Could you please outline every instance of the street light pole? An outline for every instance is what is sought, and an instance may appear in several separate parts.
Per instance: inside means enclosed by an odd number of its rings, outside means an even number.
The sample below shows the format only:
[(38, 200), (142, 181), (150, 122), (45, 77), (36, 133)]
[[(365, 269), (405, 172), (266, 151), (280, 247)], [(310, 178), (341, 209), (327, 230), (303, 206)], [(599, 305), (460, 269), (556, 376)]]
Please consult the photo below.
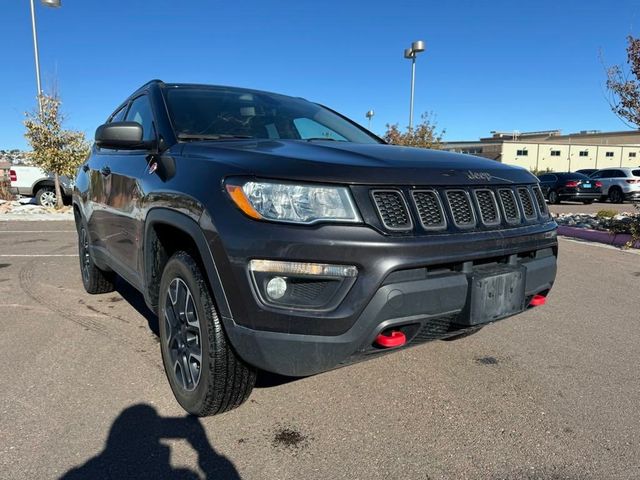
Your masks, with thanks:
[[(30, 0), (31, 13), (32, 29), (34, 48), (35, 65), (36, 73), (37, 91), (37, 95), (39, 110), (39, 114), (42, 115), (42, 106), (41, 95), (42, 95), (39, 58), (39, 52), (37, 36), (36, 20), (34, 0)], [(61, 7), (61, 0), (41, 0), (41, 3), (45, 6), (56, 8)]]
[(32, 28), (34, 47), (35, 66), (36, 72), (37, 91), (37, 95), (39, 110), (39, 114), (42, 115), (41, 88), (40, 70), (39, 61), (39, 53), (37, 37), (35, 11), (34, 0), (30, 0), (31, 12)]
[(411, 48), (405, 49), (404, 54), (405, 59), (411, 59), (412, 64), (411, 67), (411, 81), (410, 104), (409, 129), (413, 129), (414, 98), (415, 86), (415, 70), (416, 58), (417, 54), (423, 52), (425, 49), (425, 45), (424, 41), (413, 41)]
[(372, 119), (375, 114), (375, 113), (373, 109), (372, 109), (368, 111), (367, 112), (365, 115), (368, 120), (368, 129), (371, 130), (371, 125)]

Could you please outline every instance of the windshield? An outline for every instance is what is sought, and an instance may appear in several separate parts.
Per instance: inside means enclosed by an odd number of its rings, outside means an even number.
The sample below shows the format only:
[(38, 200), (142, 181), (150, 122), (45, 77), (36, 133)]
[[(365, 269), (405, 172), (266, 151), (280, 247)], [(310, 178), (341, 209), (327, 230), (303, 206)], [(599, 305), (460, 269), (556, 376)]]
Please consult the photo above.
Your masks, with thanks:
[(377, 139), (355, 125), (329, 110), (306, 100), (279, 95), (224, 87), (166, 87), (165, 94), (168, 110), (177, 137), (182, 140), (221, 140), (238, 138), (287, 139), (315, 141), (337, 141), (363, 143), (380, 143)]

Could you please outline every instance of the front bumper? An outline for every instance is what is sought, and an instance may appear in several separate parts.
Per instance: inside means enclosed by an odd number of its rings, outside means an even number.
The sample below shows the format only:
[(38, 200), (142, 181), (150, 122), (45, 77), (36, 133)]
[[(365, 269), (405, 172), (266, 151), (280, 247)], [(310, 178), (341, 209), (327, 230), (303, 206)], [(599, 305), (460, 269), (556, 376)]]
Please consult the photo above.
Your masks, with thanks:
[[(285, 375), (302, 376), (321, 372), (365, 357), (377, 351), (370, 350), (374, 338), (382, 330), (392, 325), (412, 325), (408, 332), (408, 343), (414, 343), (421, 338), (434, 339), (460, 333), (459, 316), (466, 306), (469, 274), (473, 272), (474, 265), (510, 261), (526, 266), (526, 296), (547, 292), (554, 282), (556, 267), (556, 225), (553, 221), (497, 231), (481, 231), (469, 233), (403, 237), (384, 236), (369, 227), (357, 226), (323, 225), (313, 228), (249, 221), (240, 217), (237, 222), (219, 222), (218, 231), (207, 234), (232, 316), (223, 318), (229, 339), (238, 353), (245, 361), (265, 370)], [(358, 268), (358, 277), (342, 301), (332, 310), (315, 311), (280, 308), (265, 305), (255, 293), (248, 267), (250, 259), (262, 259), (354, 265)], [(436, 331), (429, 330), (431, 324), (438, 325)], [(537, 252), (546, 252), (542, 259)]]
[[(470, 273), (454, 272), (429, 274), (425, 271), (424, 278), (390, 283), (380, 286), (350, 329), (341, 335), (333, 336), (291, 334), (276, 332), (258, 331), (237, 325), (228, 330), (231, 342), (245, 361), (265, 370), (288, 376), (303, 376), (315, 374), (347, 364), (366, 359), (390, 350), (378, 348), (373, 344), (377, 335), (392, 327), (406, 334), (406, 347), (437, 339), (459, 334), (478, 327), (464, 322), (469, 313), (467, 309)], [(526, 272), (525, 289), (525, 306), (538, 293), (546, 294), (552, 287), (556, 274), (556, 256), (547, 248), (538, 258), (519, 259), (518, 264), (523, 265)], [(404, 276), (409, 278), (413, 273)]]

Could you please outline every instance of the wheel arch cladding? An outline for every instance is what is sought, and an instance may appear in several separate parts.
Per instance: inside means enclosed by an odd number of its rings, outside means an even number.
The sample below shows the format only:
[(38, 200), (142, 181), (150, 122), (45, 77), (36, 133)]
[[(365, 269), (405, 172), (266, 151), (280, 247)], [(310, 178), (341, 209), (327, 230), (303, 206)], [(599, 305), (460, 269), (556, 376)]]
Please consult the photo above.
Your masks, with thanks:
[(171, 256), (175, 251), (184, 250), (191, 254), (198, 263), (209, 283), (217, 309), (224, 322), (232, 317), (220, 277), (209, 246), (200, 226), (191, 218), (179, 212), (173, 210), (161, 208), (155, 208), (149, 211), (145, 223), (145, 233), (143, 246), (145, 297), (148, 304), (153, 310), (158, 304), (160, 282), (164, 267)]

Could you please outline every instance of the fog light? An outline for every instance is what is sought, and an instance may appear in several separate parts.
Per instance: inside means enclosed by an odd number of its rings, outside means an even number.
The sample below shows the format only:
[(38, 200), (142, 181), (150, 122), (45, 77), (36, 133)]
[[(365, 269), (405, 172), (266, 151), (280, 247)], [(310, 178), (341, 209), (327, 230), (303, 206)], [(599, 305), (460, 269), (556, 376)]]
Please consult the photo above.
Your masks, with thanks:
[(275, 277), (268, 281), (266, 288), (266, 292), (268, 296), (272, 299), (277, 300), (283, 297), (287, 290), (287, 283), (285, 279), (281, 277)]

